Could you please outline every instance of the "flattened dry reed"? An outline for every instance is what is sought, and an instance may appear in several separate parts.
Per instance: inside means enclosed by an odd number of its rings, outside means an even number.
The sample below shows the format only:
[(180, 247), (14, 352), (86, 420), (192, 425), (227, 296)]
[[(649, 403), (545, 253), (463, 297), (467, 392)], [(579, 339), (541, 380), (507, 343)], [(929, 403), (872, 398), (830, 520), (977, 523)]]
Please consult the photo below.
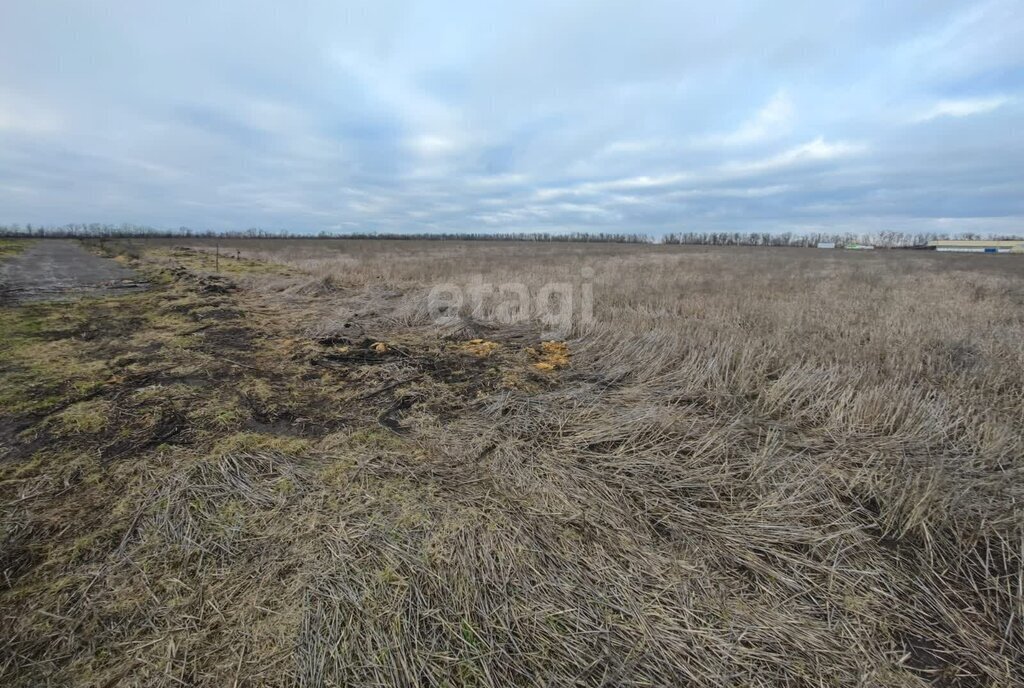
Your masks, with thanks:
[[(432, 331), (419, 305), (430, 284), (480, 273), (494, 282), (520, 280), (534, 287), (594, 265), (597, 324), (573, 326), (571, 365), (542, 389), (498, 391), (460, 404), (457, 416), (414, 415), (405, 435), (330, 436), (306, 455), (230, 453), (155, 478), (120, 549), (98, 568), (72, 571), (52, 626), (37, 615), (18, 617), (2, 644), (6, 676), (39, 676), (39, 666), (74, 674), (94, 662), (100, 675), (155, 685), (193, 684), (400, 685), (756, 685), (821, 686), (1020, 685), (1024, 653), (1024, 276), (1010, 263), (911, 253), (858, 255), (779, 250), (697, 251), (646, 247), (346, 243), (312, 257), (304, 244), (243, 245), (248, 254), (298, 269), (312, 287), (268, 277), (247, 284), (284, 309), (305, 298), (368, 329)], [(119, 661), (83, 660), (87, 649), (115, 654)], [(8, 527), (7, 540), (20, 543), (26, 531)], [(417, 398), (445, 392), (438, 386), (421, 389)], [(403, 293), (381, 298), (379, 283)], [(308, 331), (341, 331), (334, 321)], [(445, 406), (443, 395), (422, 408)]]

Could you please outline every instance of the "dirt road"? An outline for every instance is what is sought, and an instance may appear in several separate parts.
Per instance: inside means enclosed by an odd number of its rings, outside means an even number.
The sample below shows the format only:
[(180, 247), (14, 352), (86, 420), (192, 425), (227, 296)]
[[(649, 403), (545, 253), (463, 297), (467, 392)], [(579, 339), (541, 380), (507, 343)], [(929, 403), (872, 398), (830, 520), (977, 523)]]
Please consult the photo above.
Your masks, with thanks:
[(25, 251), (0, 262), (0, 302), (18, 302), (48, 300), (59, 300), (84, 296), (110, 295), (137, 291), (146, 287), (136, 273), (112, 260), (95, 255), (85, 250), (79, 242), (72, 240), (39, 240), (32, 243)]

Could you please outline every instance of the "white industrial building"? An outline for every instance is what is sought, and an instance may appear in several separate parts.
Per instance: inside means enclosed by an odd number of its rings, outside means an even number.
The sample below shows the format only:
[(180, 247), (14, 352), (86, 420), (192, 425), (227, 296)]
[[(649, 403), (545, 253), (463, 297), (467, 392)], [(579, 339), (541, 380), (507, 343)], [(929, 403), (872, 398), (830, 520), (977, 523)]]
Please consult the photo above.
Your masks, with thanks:
[(940, 252), (1000, 253), (1024, 253), (1024, 238), (1015, 240), (940, 240), (930, 241), (928, 246)]

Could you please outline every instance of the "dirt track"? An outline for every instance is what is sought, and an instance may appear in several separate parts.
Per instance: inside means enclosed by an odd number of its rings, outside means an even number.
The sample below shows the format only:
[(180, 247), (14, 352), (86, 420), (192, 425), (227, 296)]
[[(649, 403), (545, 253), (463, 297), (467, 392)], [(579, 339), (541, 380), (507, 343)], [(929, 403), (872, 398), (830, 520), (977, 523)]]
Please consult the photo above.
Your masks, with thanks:
[(0, 263), (0, 301), (25, 301), (58, 300), (88, 295), (109, 295), (136, 291), (146, 286), (135, 273), (112, 260), (89, 253), (75, 240), (40, 240), (33, 243), (23, 252)]

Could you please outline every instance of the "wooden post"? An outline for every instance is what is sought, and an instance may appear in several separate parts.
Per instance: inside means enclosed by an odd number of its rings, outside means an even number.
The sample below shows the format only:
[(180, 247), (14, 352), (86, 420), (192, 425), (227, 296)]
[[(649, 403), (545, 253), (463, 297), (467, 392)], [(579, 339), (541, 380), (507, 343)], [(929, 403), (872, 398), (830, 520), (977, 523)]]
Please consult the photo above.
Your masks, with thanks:
[(217, 242), (216, 245), (216, 252), (215, 269), (215, 273), (216, 271), (219, 275), (219, 242)]

